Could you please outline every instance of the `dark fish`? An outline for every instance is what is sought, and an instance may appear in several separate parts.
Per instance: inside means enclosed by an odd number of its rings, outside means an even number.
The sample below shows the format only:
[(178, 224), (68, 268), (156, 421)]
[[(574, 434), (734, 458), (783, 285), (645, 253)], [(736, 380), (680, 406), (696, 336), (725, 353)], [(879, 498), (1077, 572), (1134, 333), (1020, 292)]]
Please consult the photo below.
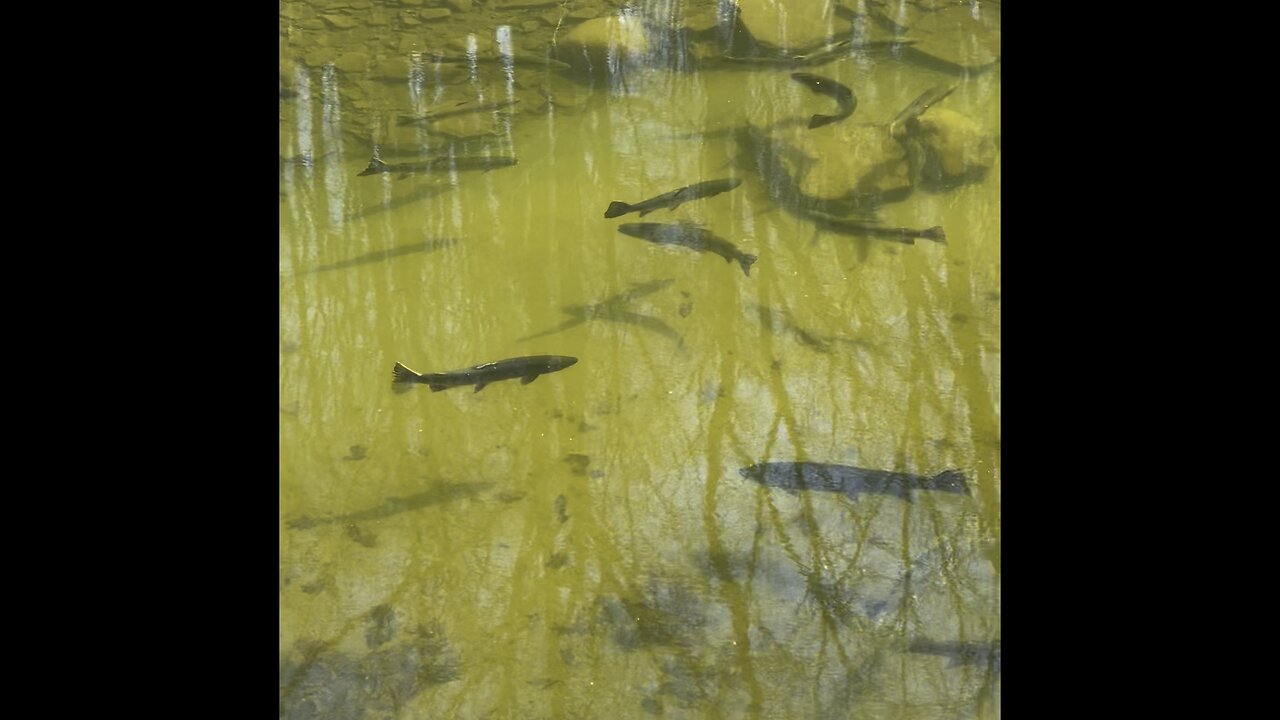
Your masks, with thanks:
[(417, 242), (399, 246), (386, 250), (370, 252), (350, 259), (317, 267), (310, 271), (314, 273), (352, 267), (416, 253), (429, 253), (455, 244), (459, 241), (455, 239), (437, 239), (423, 242)]
[(905, 46), (896, 51), (896, 59), (924, 68), (949, 75), (964, 78), (981, 75), (997, 68), (1000, 64), (1000, 58), (979, 66), (964, 65), (947, 60), (925, 52), (910, 46)]
[(428, 124), (446, 118), (495, 110), (511, 106), (519, 102), (518, 98), (496, 102), (484, 103), (467, 107), (459, 107), (471, 101), (464, 101), (451, 110), (429, 112), (421, 116), (401, 117), (397, 119), (397, 126), (403, 126), (421, 124)]
[(473, 496), (494, 486), (494, 483), (448, 482), (439, 481), (429, 489), (407, 497), (390, 497), (380, 505), (364, 510), (342, 515), (314, 518), (304, 516), (287, 522), (286, 526), (292, 529), (300, 530), (337, 523), (357, 523), (383, 519), (437, 504)]
[(743, 181), (739, 178), (729, 178), (701, 182), (680, 188), (633, 205), (618, 201), (611, 202), (603, 217), (611, 218), (638, 211), (641, 218), (658, 209), (676, 210), (681, 204), (702, 198), (708, 198), (735, 189)]
[(806, 54), (796, 55), (774, 54), (742, 57), (725, 55), (706, 59), (703, 63), (710, 66), (744, 67), (748, 69), (755, 67), (772, 67), (779, 68), (810, 67), (826, 64), (839, 59), (859, 55), (868, 55), (882, 51), (894, 51), (903, 46), (917, 44), (919, 40), (896, 38), (892, 40), (880, 41), (861, 41), (855, 44), (850, 38), (828, 44)]
[(393, 369), (393, 388), (404, 391), (397, 387), (413, 383), (427, 384), (433, 392), (461, 386), (474, 385), (476, 393), (492, 382), (520, 378), (522, 384), (529, 384), (542, 374), (552, 373), (569, 367), (577, 363), (577, 358), (565, 356), (544, 355), (506, 359), (465, 369), (440, 373), (417, 374), (397, 361)]
[(815, 212), (808, 212), (804, 216), (814, 221), (819, 229), (842, 234), (860, 237), (872, 237), (907, 244), (914, 244), (915, 238), (926, 239), (946, 244), (945, 232), (941, 226), (936, 226), (925, 229), (914, 229), (902, 227), (890, 227), (862, 221), (833, 217)]
[(649, 223), (624, 223), (618, 227), (618, 232), (658, 244), (681, 246), (700, 252), (712, 252), (731, 262), (736, 260), (743, 270), (745, 275), (749, 276), (749, 268), (758, 258), (754, 255), (744, 253), (731, 243), (704, 229), (690, 223), (671, 224)]
[(890, 124), (889, 129), (891, 136), (897, 137), (903, 128), (920, 116), (932, 106), (950, 95), (959, 86), (936, 86), (927, 90), (918, 97), (898, 114)]
[(357, 176), (363, 176), (381, 173), (416, 173), (439, 172), (470, 171), (476, 170), (487, 171), (497, 168), (513, 166), (517, 164), (517, 159), (508, 157), (451, 157), (445, 156), (412, 163), (388, 164), (375, 157), (364, 171), (360, 172)]
[(816, 114), (811, 118), (808, 127), (812, 129), (844, 119), (852, 115), (857, 105), (857, 100), (850, 88), (831, 79), (805, 72), (796, 72), (791, 74), (791, 78), (807, 86), (813, 92), (829, 96), (836, 100), (840, 111), (838, 115), (826, 115)]
[(287, 88), (281, 87), (279, 91), (279, 98), (281, 101), (291, 99), (297, 97), (298, 93), (295, 91)]
[(910, 642), (907, 651), (913, 653), (936, 655), (948, 658), (948, 667), (955, 667), (961, 664), (978, 664), (991, 665), (998, 674), (1001, 666), (1001, 645), (998, 639), (992, 642), (960, 641), (935, 641), (924, 639), (917, 639)]
[(764, 485), (792, 492), (800, 490), (814, 490), (840, 493), (855, 499), (861, 494), (869, 493), (889, 495), (911, 502), (910, 490), (929, 490), (965, 494), (969, 493), (966, 476), (958, 470), (946, 470), (932, 477), (879, 470), (860, 469), (856, 467), (808, 462), (777, 462), (753, 465), (738, 470), (742, 476)]

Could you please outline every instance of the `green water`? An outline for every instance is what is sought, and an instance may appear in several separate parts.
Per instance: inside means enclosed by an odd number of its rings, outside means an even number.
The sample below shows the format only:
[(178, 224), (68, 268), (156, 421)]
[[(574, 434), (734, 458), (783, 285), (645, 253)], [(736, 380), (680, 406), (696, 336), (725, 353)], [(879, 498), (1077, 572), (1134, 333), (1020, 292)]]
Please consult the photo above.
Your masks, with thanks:
[[(280, 608), (281, 718), (966, 718), (999, 716), (999, 609), (1000, 153), (981, 179), (939, 193), (917, 190), (877, 211), (886, 226), (945, 227), (946, 244), (918, 240), (912, 245), (826, 233), (782, 204), (762, 167), (759, 133), (796, 141), (847, 124), (884, 125), (924, 90), (942, 83), (958, 88), (941, 104), (999, 135), (999, 71), (960, 76), (888, 56), (844, 58), (814, 67), (691, 65), (668, 40), (613, 77), (535, 62), (442, 64), (420, 54), (494, 45), (541, 58), (583, 19), (619, 13), (614, 3), (382, 2), (281, 2), (281, 78), (293, 95), (280, 102)], [(919, 491), (911, 497), (785, 491), (746, 480), (738, 468), (769, 461), (813, 461), (929, 475), (962, 468), (972, 494)], [(998, 40), (998, 4), (894, 3), (877, 7), (957, 63), (975, 66)], [(511, 379), (474, 389), (392, 391), (391, 370), (396, 361), (424, 374), (528, 355), (573, 355), (578, 363), (525, 384)], [(715, 254), (655, 244), (617, 232), (621, 223), (694, 221), (757, 258), (749, 274)], [(486, 172), (362, 175), (376, 143), (384, 162), (409, 162), (430, 152), (514, 157), (519, 164)], [(744, 180), (735, 190), (647, 215), (603, 219), (610, 201), (637, 202), (692, 183), (724, 176)], [(852, 117), (824, 130), (787, 125), (836, 106), (788, 77), (797, 68), (852, 87), (859, 103)], [(716, 3), (630, 3), (653, 23), (715, 10)], [(397, 118), (513, 100), (504, 109), (398, 126)], [(921, 650), (929, 641), (981, 648), (960, 658)], [(847, 37), (852, 17), (842, 10), (830, 22)]]

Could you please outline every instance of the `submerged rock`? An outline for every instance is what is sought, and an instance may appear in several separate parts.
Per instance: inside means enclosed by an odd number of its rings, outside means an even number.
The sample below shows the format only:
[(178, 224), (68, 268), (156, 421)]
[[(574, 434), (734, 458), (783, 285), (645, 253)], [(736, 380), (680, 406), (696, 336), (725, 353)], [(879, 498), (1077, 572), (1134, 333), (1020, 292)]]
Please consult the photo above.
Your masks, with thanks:
[(558, 58), (578, 69), (597, 74), (602, 73), (613, 74), (626, 65), (642, 62), (650, 49), (649, 39), (640, 19), (632, 16), (610, 16), (583, 21), (558, 40)]
[(983, 132), (977, 123), (961, 113), (944, 108), (936, 108), (907, 124), (903, 133), (913, 152), (913, 164), (916, 175), (915, 181), (924, 189), (932, 191), (946, 190), (983, 179), (994, 163), (996, 150), (994, 138)]
[(752, 39), (765, 49), (780, 51), (800, 51), (817, 47), (844, 29), (844, 24), (836, 20), (833, 0), (736, 0), (739, 22)]

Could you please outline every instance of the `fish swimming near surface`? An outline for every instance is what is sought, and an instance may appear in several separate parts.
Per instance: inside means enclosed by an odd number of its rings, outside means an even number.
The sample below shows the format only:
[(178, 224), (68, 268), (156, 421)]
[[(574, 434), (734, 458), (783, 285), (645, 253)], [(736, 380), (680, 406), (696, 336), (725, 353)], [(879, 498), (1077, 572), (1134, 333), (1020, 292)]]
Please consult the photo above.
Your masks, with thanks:
[(817, 114), (813, 115), (807, 128), (812, 129), (842, 120), (852, 115), (857, 106), (857, 99), (850, 88), (831, 79), (810, 73), (800, 72), (793, 72), (791, 78), (807, 86), (813, 92), (831, 97), (836, 100), (840, 112), (835, 115), (827, 115)]
[(749, 276), (749, 269), (758, 258), (754, 255), (744, 253), (730, 242), (692, 223), (685, 223), (675, 224), (647, 223), (624, 223), (618, 227), (618, 231), (624, 234), (658, 244), (681, 246), (700, 252), (710, 252), (722, 257), (727, 261), (738, 261), (745, 275)]
[(530, 384), (541, 375), (559, 371), (574, 365), (578, 358), (566, 356), (543, 355), (507, 359), (454, 371), (418, 374), (397, 361), (393, 369), (393, 388), (398, 392), (407, 391), (413, 383), (427, 384), (433, 393), (454, 387), (474, 385), (476, 393), (492, 382), (519, 378), (522, 384)]
[(808, 462), (770, 462), (744, 467), (739, 470), (740, 475), (763, 485), (778, 488), (793, 493), (800, 490), (810, 490), (840, 493), (854, 499), (863, 494), (891, 495), (911, 503), (911, 490), (930, 490), (970, 495), (965, 475), (958, 470), (946, 470), (932, 477), (911, 474), (838, 465)]
[(661, 209), (674, 210), (684, 203), (703, 198), (708, 198), (735, 189), (743, 181), (739, 178), (727, 178), (701, 182), (674, 190), (635, 204), (630, 204), (618, 201), (611, 202), (604, 215), (605, 218), (613, 218), (633, 212), (639, 212), (639, 216), (643, 217), (649, 213)]
[(498, 156), (492, 157), (477, 156), (473, 157), (458, 157), (442, 156), (421, 161), (395, 164), (388, 164), (377, 158), (372, 158), (369, 166), (357, 175), (362, 176), (384, 173), (400, 173), (404, 174), (438, 172), (471, 171), (487, 171), (497, 168), (514, 166), (518, 163), (516, 158)]
[(890, 135), (897, 138), (908, 128), (911, 123), (922, 115), (932, 106), (940, 102), (956, 90), (958, 86), (952, 85), (950, 86), (936, 86), (927, 90), (919, 96), (909, 105), (897, 114), (889, 126)]

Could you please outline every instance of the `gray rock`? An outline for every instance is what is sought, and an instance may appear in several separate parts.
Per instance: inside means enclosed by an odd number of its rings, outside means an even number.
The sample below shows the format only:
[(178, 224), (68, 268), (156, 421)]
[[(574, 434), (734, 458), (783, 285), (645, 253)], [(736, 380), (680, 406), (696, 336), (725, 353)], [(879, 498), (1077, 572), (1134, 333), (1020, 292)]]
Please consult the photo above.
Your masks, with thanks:
[(456, 12), (464, 13), (471, 11), (474, 4), (473, 0), (446, 0), (445, 4)]
[(446, 8), (429, 8), (418, 11), (418, 17), (424, 21), (436, 21), (446, 19), (452, 16), (452, 11)]
[(769, 49), (799, 52), (816, 47), (844, 30), (846, 25), (835, 17), (833, 0), (736, 0), (739, 22), (756, 42)]

